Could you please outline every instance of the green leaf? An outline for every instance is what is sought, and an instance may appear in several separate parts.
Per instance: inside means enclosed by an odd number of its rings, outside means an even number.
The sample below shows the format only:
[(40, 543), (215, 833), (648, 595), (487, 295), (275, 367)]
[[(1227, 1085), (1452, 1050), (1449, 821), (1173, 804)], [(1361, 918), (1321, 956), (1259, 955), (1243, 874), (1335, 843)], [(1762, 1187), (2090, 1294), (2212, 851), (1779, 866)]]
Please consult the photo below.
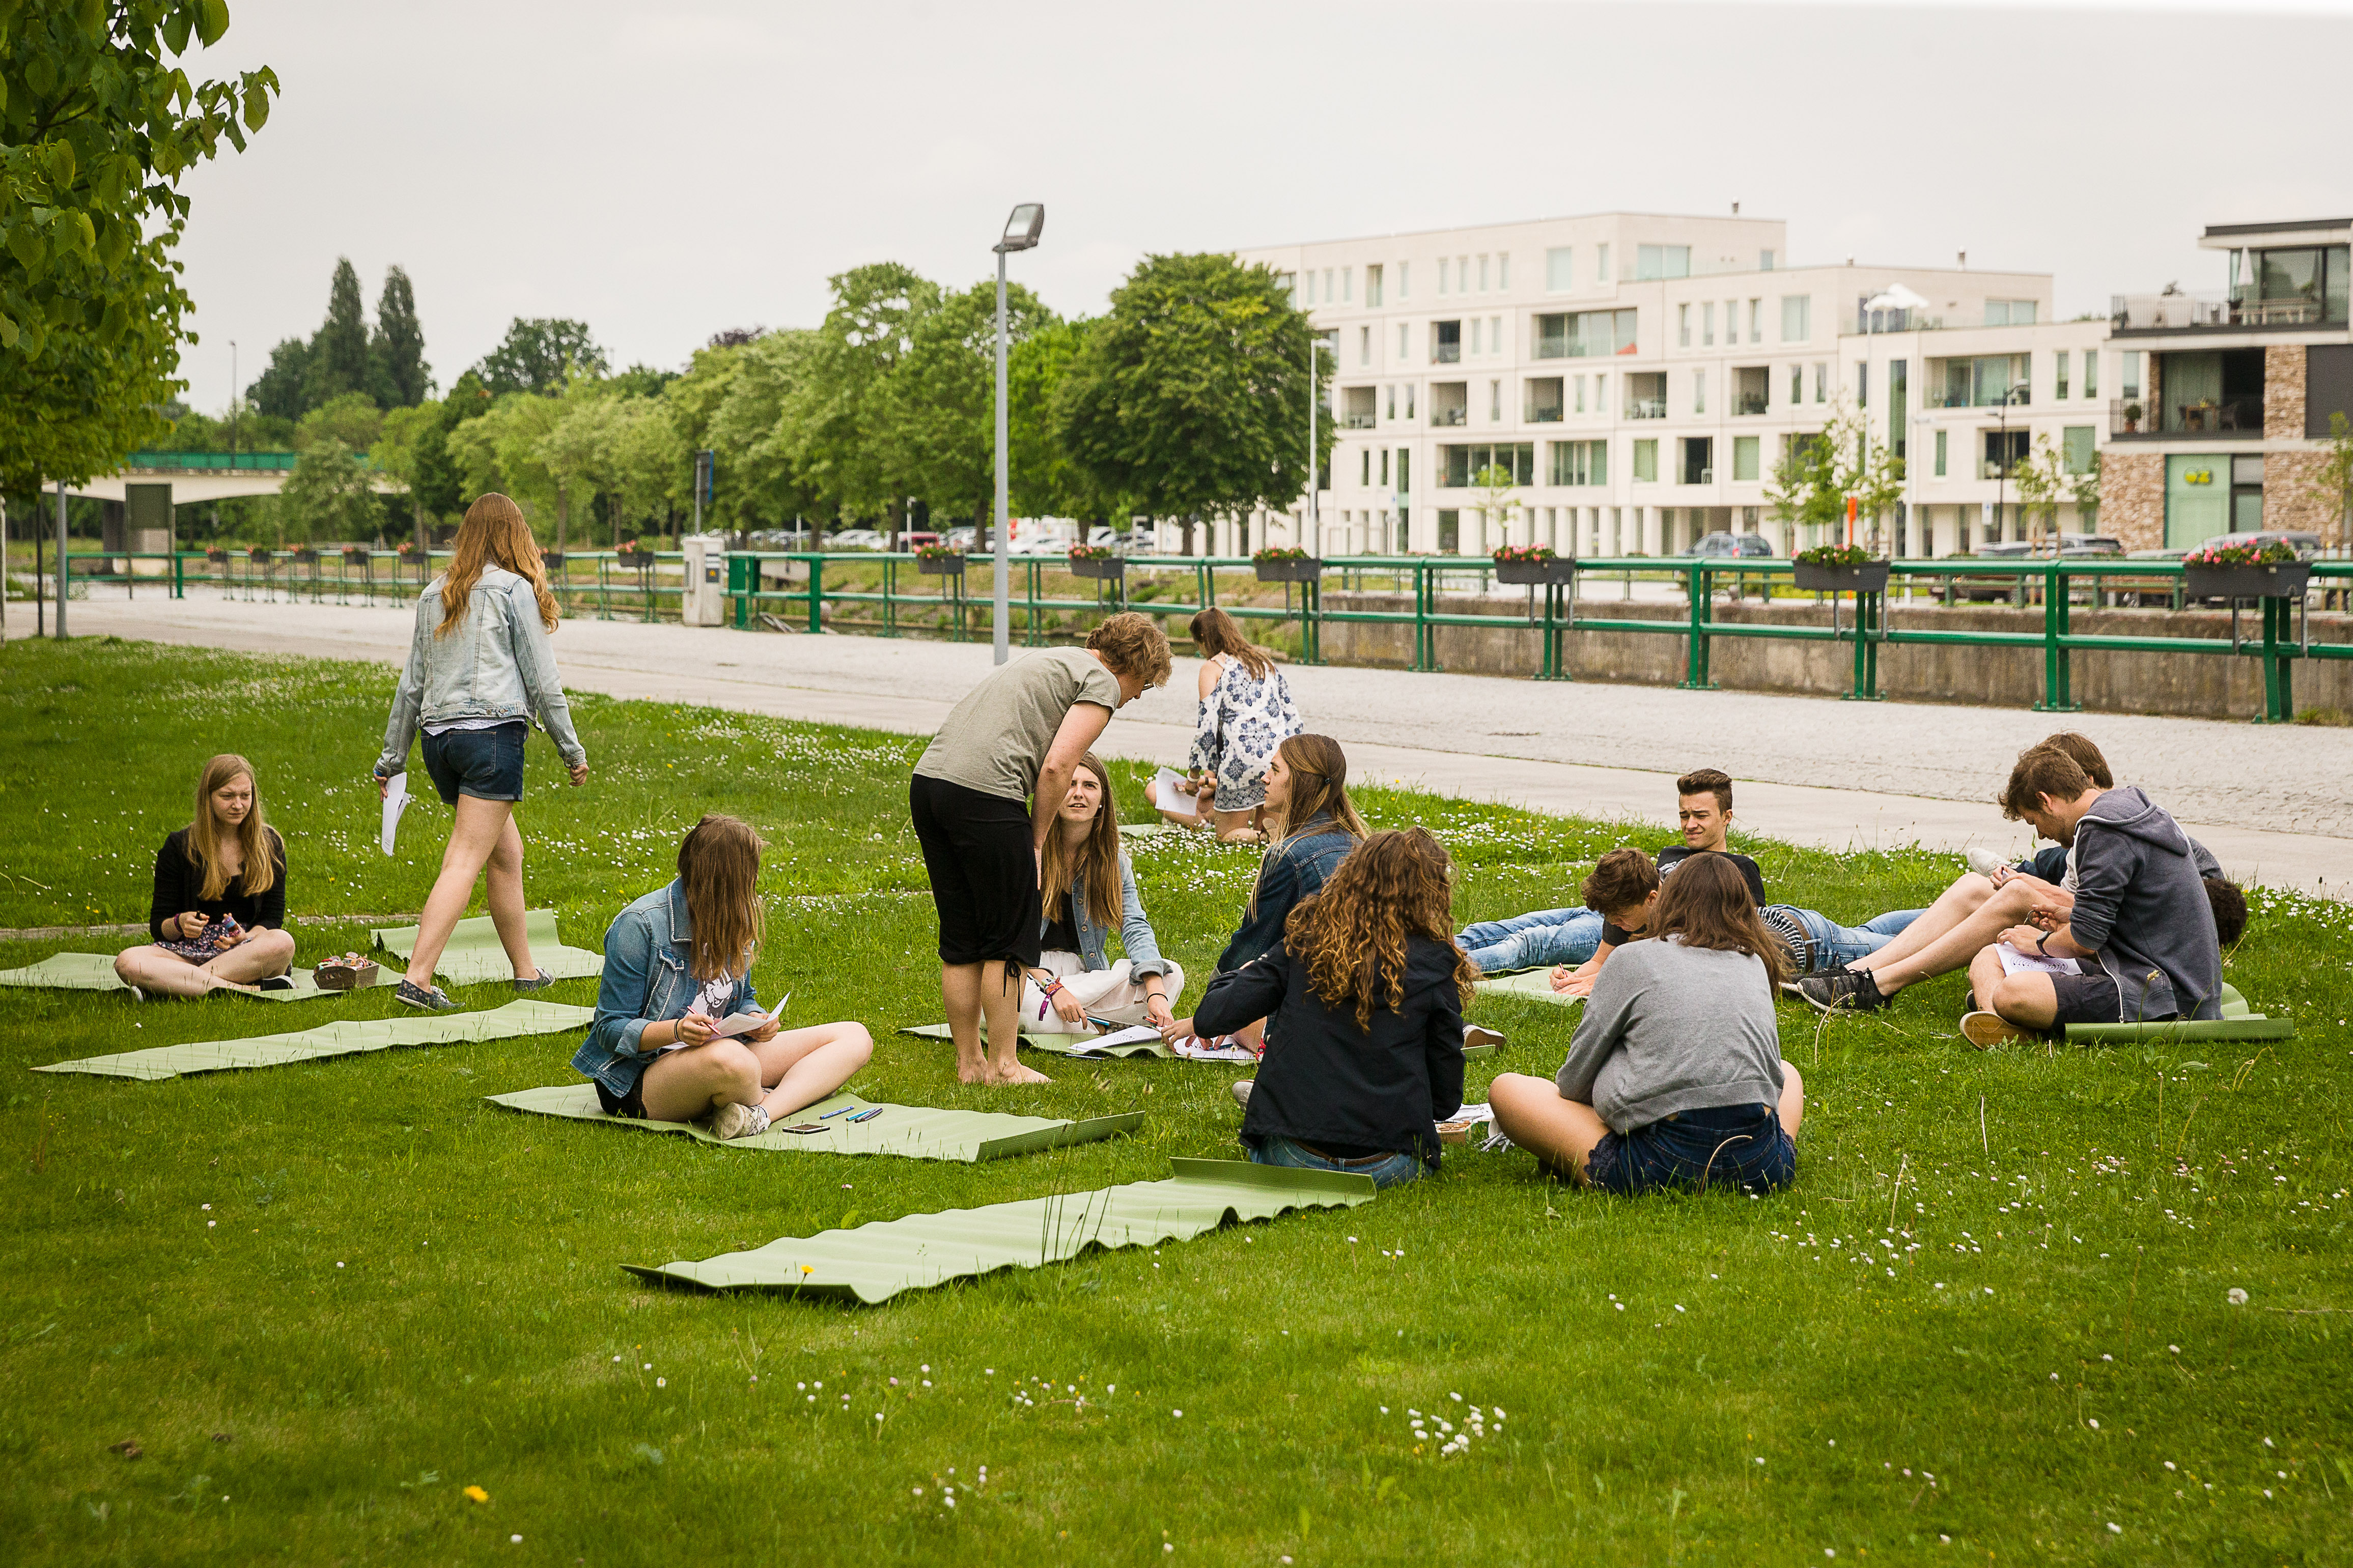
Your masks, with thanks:
[(248, 129), (256, 132), (263, 127), (269, 116), (269, 105), (268, 92), (248, 75), (243, 100), (243, 119)]
[(197, 32), (202, 44), (208, 47), (218, 41), (229, 26), (229, 14), (226, 0), (198, 0), (196, 20)]
[(19, 331), (16, 322), (5, 313), (0, 313), (0, 348), (16, 348), (19, 341)]
[(182, 54), (185, 49), (194, 17), (188, 10), (179, 10), (167, 17), (164, 26), (164, 40), (168, 52), (174, 55)]
[(46, 254), (47, 247), (42, 236), (27, 224), (19, 223), (12, 228), (7, 239), (7, 250), (28, 273), (37, 269)]

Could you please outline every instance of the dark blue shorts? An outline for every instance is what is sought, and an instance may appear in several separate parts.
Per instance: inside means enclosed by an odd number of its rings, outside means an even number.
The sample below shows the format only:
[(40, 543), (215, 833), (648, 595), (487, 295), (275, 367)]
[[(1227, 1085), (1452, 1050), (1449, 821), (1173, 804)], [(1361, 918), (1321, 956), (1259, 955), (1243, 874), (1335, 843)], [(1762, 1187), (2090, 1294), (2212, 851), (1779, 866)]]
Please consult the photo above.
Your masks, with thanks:
[(454, 805), (461, 795), (493, 801), (519, 802), (522, 792), (524, 749), (529, 724), (520, 720), (484, 730), (456, 730), (423, 736), (422, 753), (426, 769), (444, 803)]
[(1685, 1110), (1623, 1134), (1607, 1132), (1588, 1158), (1587, 1177), (1594, 1187), (1629, 1195), (1663, 1189), (1703, 1190), (1708, 1187), (1735, 1187), (1759, 1194), (1788, 1184), (1795, 1176), (1796, 1158), (1793, 1141), (1780, 1126), (1774, 1107), (1752, 1104)]

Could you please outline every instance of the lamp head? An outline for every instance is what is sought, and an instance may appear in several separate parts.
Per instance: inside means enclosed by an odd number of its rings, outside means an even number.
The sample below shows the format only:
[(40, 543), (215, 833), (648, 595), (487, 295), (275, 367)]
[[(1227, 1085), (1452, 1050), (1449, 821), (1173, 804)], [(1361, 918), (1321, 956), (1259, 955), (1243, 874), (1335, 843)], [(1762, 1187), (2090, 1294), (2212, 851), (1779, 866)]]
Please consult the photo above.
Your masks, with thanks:
[(1044, 209), (1042, 204), (1021, 204), (1013, 209), (1007, 222), (1001, 240), (994, 248), (999, 252), (1016, 252), (1034, 247), (1039, 242), (1042, 230)]

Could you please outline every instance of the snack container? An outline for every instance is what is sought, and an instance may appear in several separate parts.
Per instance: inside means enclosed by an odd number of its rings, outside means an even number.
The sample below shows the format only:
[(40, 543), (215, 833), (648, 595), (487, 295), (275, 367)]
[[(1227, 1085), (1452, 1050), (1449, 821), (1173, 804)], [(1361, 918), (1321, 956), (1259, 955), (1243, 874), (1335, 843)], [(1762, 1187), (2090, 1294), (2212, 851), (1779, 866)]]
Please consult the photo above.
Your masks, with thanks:
[(314, 970), (314, 981), (321, 990), (345, 991), (375, 984), (378, 974), (378, 964), (373, 960), (348, 953), (341, 957), (322, 961)]

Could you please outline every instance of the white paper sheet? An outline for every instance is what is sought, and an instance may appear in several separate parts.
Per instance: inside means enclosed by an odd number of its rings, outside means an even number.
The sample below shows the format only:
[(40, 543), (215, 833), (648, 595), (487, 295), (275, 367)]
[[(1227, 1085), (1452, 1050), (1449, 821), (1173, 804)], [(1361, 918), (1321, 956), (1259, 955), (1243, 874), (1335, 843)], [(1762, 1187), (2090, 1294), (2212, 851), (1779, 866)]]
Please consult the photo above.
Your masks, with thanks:
[(388, 858), (394, 854), (397, 825), (410, 802), (406, 781), (407, 774), (406, 771), (390, 776), (383, 797), (380, 843), (383, 853)]
[(1246, 1047), (1214, 1047), (1199, 1043), (1196, 1037), (1180, 1038), (1173, 1044), (1173, 1049), (1181, 1059), (1245, 1063), (1257, 1061), (1257, 1057)]
[(1183, 816), (1190, 816), (1198, 819), (1200, 815), (1197, 797), (1177, 793), (1174, 785), (1186, 781), (1186, 775), (1165, 768), (1156, 773), (1153, 781), (1152, 795), (1156, 808)]
[(1103, 1034), (1088, 1041), (1089, 1045), (1094, 1047), (1116, 1047), (1154, 1041), (1160, 1037), (1158, 1028), (1147, 1024), (1125, 1027)]
[(733, 1014), (714, 1025), (712, 1031), (714, 1037), (734, 1037), (750, 1033), (771, 1020), (778, 1017), (790, 996), (787, 993), (767, 1012), (745, 1012)]
[(2026, 972), (2038, 972), (2068, 974), (2079, 974), (2084, 973), (2074, 959), (2042, 953), (2024, 952), (2003, 942), (1998, 947), (2006, 975)]

